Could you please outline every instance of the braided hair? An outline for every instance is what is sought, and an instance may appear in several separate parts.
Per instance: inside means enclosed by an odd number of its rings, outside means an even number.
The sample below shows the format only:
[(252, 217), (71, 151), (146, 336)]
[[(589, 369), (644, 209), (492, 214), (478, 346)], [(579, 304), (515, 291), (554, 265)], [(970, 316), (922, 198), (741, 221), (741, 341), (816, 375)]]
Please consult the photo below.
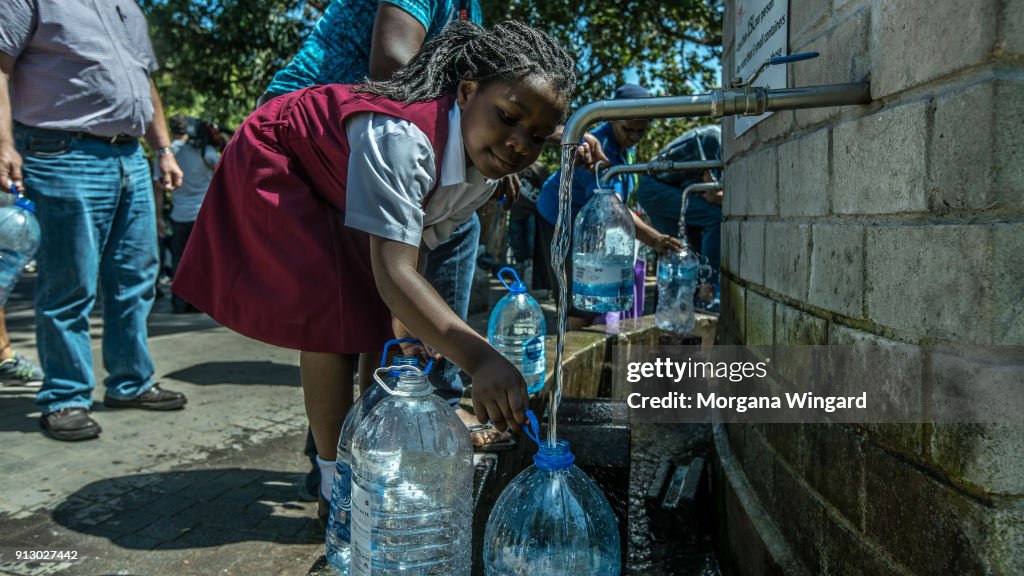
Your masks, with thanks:
[(483, 86), (496, 81), (510, 82), (532, 74), (548, 80), (556, 91), (565, 95), (566, 101), (570, 100), (576, 83), (575, 61), (545, 33), (517, 21), (506, 21), (487, 30), (471, 22), (459, 20), (450, 23), (441, 34), (425, 44), (415, 57), (388, 80), (372, 80), (368, 78), (354, 90), (374, 94), (393, 100), (409, 103), (433, 100), (454, 91), (460, 81), (465, 79), (477, 81)]

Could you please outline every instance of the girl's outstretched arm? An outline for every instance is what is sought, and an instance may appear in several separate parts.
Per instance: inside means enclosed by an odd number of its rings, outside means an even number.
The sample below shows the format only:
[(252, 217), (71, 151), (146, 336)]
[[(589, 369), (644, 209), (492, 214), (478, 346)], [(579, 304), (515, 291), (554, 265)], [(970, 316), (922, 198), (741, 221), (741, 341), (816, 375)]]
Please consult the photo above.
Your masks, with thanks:
[(412, 333), (469, 373), (473, 379), (473, 403), (477, 418), (483, 423), (490, 420), (499, 431), (507, 426), (516, 431), (526, 420), (525, 411), (528, 405), (525, 382), (518, 370), (454, 313), (428, 282), (417, 270), (419, 251), (416, 246), (371, 235), (371, 259), (375, 282), (381, 297), (392, 312)]

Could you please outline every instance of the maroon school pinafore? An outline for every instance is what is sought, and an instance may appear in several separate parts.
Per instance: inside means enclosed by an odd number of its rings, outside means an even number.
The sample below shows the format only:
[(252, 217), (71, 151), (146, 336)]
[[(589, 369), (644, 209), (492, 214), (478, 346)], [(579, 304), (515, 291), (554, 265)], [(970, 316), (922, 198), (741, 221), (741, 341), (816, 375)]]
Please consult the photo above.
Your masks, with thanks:
[(346, 189), (349, 148), (345, 128), (345, 117), (359, 112), (379, 112), (410, 121), (423, 131), (433, 146), (438, 173), (448, 131), (448, 113), (455, 100), (451, 97), (420, 103), (406, 104), (352, 91), (352, 85), (328, 85), (309, 88), (275, 98), (251, 114), (236, 132), (217, 167), (175, 277), (173, 291), (226, 326), (246, 336), (275, 345), (307, 351), (351, 354), (376, 351), (392, 336), (390, 313), (377, 292), (371, 266), (368, 234), (345, 226)]

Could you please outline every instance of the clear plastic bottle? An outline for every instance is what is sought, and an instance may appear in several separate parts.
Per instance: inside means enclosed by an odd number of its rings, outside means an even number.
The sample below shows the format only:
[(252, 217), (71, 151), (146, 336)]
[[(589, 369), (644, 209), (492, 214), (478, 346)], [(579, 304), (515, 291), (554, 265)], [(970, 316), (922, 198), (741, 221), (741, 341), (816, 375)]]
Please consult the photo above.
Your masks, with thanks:
[(613, 190), (598, 188), (576, 218), (573, 230), (573, 274), (572, 283), (573, 305), (581, 309), (596, 312), (626, 311), (632, 308), (633, 300), (635, 227), (630, 213)]
[[(573, 464), (574, 458), (566, 441), (558, 440), (555, 444), (538, 442), (539, 448), (534, 457), (534, 464), (518, 475), (500, 495), (492, 511), (485, 530), (483, 558), (486, 576), (617, 576), (621, 569), (620, 536), (614, 513), (605, 497), (593, 480)], [(532, 433), (526, 432), (537, 442), (536, 417), (528, 411)]]
[[(15, 287), (24, 267), (34, 256), (39, 246), (40, 236), (40, 228), (34, 213), (35, 209), (34, 203), (22, 196), (17, 196), (13, 185), (11, 190), (16, 196), (7, 198), (14, 201), (0, 208), (0, 307), (5, 304), (11, 292)], [(8, 196), (5, 192), (2, 196)]]
[[(325, 539), (325, 552), (328, 562), (335, 571), (342, 576), (348, 576), (350, 572), (351, 498), (351, 443), (355, 432), (361, 422), (379, 402), (388, 396), (388, 392), (380, 384), (372, 384), (356, 401), (346, 415), (341, 428), (337, 450), (335, 476), (331, 496), (330, 511)], [(394, 366), (418, 366), (418, 358), (410, 356), (395, 356), (391, 362)], [(386, 342), (382, 356), (382, 367), (386, 362), (388, 349), (393, 345), (405, 342), (418, 343), (416, 339), (396, 339)], [(397, 385), (400, 371), (392, 369), (382, 376), (391, 388)], [(428, 374), (432, 365), (432, 360), (423, 372)]]
[(693, 251), (686, 245), (685, 240), (682, 249), (661, 257), (658, 264), (657, 278), (658, 302), (655, 315), (657, 328), (680, 334), (691, 331), (695, 324), (694, 295), (697, 288), (700, 263)]
[[(498, 272), (498, 278), (509, 291), (497, 304), (489, 317), (488, 330), (488, 342), (500, 353), (519, 369), (526, 382), (528, 394), (533, 394), (543, 389), (545, 382), (545, 371), (546, 367), (545, 346), (546, 324), (543, 311), (538, 303), (527, 291), (525, 284), (521, 281), (513, 268), (505, 267)], [(502, 277), (502, 273), (509, 273), (515, 278), (511, 285)]]
[(358, 426), (352, 442), (351, 576), (410, 575), (469, 576), (471, 567), (472, 484), (473, 480), (472, 447), (468, 430), (449, 405), (434, 394), (425, 374), (415, 367), (402, 366), (397, 388), (389, 387), (379, 376), (389, 368), (378, 369), (374, 376), (389, 393)]

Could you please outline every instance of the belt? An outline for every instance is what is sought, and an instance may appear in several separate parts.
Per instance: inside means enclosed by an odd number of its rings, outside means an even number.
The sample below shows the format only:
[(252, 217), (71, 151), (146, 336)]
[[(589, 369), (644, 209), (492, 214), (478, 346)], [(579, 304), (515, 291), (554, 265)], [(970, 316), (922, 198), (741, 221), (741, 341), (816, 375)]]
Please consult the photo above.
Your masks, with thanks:
[(112, 145), (122, 145), (137, 142), (138, 137), (125, 134), (121, 134), (114, 136), (102, 136), (84, 132), (74, 132), (72, 133), (76, 138), (83, 139), (89, 139), (96, 140), (108, 143)]
[(28, 130), (44, 133), (50, 133), (56, 135), (60, 134), (69, 136), (78, 139), (87, 139), (101, 141), (113, 145), (122, 145), (137, 142), (138, 137), (125, 134), (121, 134), (114, 136), (105, 136), (97, 135), (81, 131), (73, 131), (33, 127), (16, 122), (16, 124)]

